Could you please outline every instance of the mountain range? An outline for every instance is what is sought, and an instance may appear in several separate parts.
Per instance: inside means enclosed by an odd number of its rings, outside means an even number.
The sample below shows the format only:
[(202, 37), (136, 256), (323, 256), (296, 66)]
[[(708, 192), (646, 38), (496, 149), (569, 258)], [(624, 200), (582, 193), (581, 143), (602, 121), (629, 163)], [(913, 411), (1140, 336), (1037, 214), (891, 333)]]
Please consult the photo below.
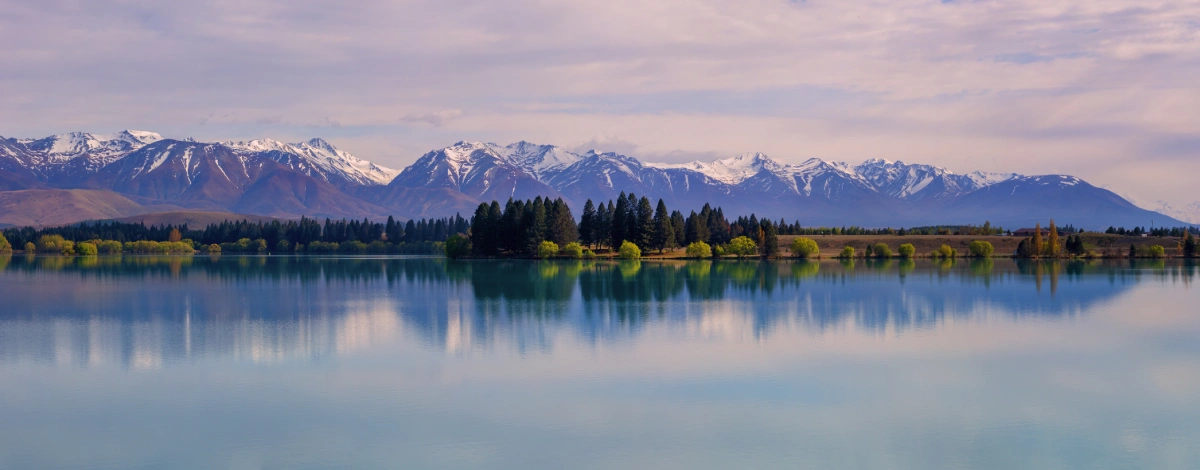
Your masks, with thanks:
[(776, 219), (798, 220), (805, 225), (909, 226), (990, 222), (1012, 228), (1050, 221), (1097, 229), (1109, 226), (1186, 225), (1173, 217), (1141, 208), (1114, 193), (1071, 176), (975, 172), (961, 175), (935, 166), (872, 159), (856, 165), (813, 159), (789, 165), (757, 152), (714, 161), (679, 164), (644, 163), (630, 156), (592, 151), (578, 154), (557, 146), (521, 142), (502, 146), (494, 143), (462, 142), (429, 152), (400, 172), (353, 156), (318, 138), (292, 144), (268, 139), (232, 142), (203, 142), (167, 139), (153, 132), (125, 131), (113, 134), (68, 133), (37, 139), (0, 138), (0, 225), (50, 225), (176, 211), (223, 212), (285, 218), (311, 217), (356, 218), (470, 216), (479, 202), (543, 196), (566, 199), (578, 212), (587, 199), (608, 201), (623, 192), (664, 200), (672, 209), (697, 210), (706, 203), (723, 207), (727, 215), (755, 214)]

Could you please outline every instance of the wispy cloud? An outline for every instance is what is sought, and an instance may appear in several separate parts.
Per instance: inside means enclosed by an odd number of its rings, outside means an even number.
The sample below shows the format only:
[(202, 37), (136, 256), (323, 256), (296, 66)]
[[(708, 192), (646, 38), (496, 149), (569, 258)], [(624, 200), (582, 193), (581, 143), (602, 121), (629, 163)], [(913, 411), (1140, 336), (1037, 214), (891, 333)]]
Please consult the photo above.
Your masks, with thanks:
[[(204, 139), (323, 132), (358, 154), (392, 165), (405, 165), (426, 149), (463, 139), (505, 142), (526, 139), (572, 146), (588, 142), (664, 160), (763, 150), (785, 161), (817, 156), (851, 161), (879, 157), (936, 163), (962, 170), (978, 168), (1024, 172), (1068, 172), (1139, 195), (1140, 200), (1192, 201), (1191, 188), (1176, 175), (1200, 171), (1200, 149), (1194, 145), (1195, 123), (1200, 121), (1200, 2), (1189, 0), (1153, 3), (1107, 0), (1077, 1), (937, 2), (906, 0), (853, 2), (756, 0), (615, 0), (463, 2), (365, 0), (348, 5), (331, 1), (199, 0), (189, 2), (13, 0), (0, 18), (0, 107), (0, 135), (34, 136), (69, 130), (107, 130), (133, 126)], [(595, 136), (620, 136), (621, 144)]]

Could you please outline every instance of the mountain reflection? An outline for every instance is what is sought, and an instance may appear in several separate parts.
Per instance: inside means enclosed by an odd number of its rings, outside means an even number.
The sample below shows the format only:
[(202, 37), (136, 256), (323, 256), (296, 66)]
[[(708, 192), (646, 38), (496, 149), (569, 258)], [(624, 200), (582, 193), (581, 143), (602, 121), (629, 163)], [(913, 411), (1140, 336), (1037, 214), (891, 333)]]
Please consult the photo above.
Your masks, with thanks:
[(223, 357), (262, 363), (297, 358), (315, 360), (405, 338), (419, 338), (425, 347), (454, 352), (511, 343), (521, 350), (549, 350), (562, 330), (589, 342), (621, 341), (657, 324), (689, 336), (768, 339), (773, 331), (800, 329), (815, 333), (848, 326), (873, 334), (935, 328), (948, 318), (990, 315), (1015, 319), (1071, 317), (1105, 303), (1143, 281), (1191, 283), (1199, 271), (1195, 264), (1182, 262), (954, 260), (865, 260), (816, 262), (700, 261), (451, 261), (433, 258), (193, 257), (46, 257), (0, 256), (0, 363), (28, 362), (80, 367), (111, 364), (134, 369)]

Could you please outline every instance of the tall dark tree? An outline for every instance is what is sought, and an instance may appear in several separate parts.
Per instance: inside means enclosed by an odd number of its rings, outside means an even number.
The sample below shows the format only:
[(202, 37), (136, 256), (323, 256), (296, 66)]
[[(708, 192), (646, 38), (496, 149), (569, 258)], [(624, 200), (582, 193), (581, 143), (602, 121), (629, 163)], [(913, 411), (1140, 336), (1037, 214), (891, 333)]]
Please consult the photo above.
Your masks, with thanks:
[(709, 243), (709, 232), (707, 226), (707, 222), (706, 218), (692, 211), (686, 220), (686, 244), (698, 242)]
[(597, 222), (597, 212), (591, 199), (588, 199), (585, 203), (578, 228), (581, 243), (591, 248), (596, 243), (596, 238), (595, 234)]
[(779, 243), (777, 231), (774, 224), (769, 219), (764, 219), (760, 225), (760, 230), (762, 234), (762, 242), (760, 245), (761, 254), (765, 257), (772, 257), (777, 255), (779, 251)]
[(569, 207), (560, 197), (551, 203), (548, 218), (548, 234), (547, 238), (561, 247), (578, 240), (579, 236), (579, 231)]
[(653, 219), (653, 240), (651, 246), (657, 249), (662, 253), (665, 249), (674, 248), (675, 242), (675, 237), (671, 217), (663, 200), (659, 198)]
[(650, 247), (655, 237), (654, 209), (650, 201), (647, 197), (644, 196), (639, 200), (637, 212), (637, 236), (634, 242), (641, 247)]
[(675, 237), (675, 246), (680, 246), (678, 247), (686, 246), (686, 222), (684, 217), (680, 211), (676, 210), (671, 213), (672, 230)]
[(611, 247), (619, 246), (624, 241), (628, 239), (629, 233), (629, 216), (631, 209), (624, 192), (621, 192), (620, 196), (618, 197), (612, 214), (610, 244)]
[(494, 241), (496, 238), (496, 228), (492, 225), (489, 212), (490, 208), (489, 204), (485, 203), (481, 203), (477, 208), (472, 219), (471, 244), (474, 256), (491, 256), (495, 254), (494, 245)]

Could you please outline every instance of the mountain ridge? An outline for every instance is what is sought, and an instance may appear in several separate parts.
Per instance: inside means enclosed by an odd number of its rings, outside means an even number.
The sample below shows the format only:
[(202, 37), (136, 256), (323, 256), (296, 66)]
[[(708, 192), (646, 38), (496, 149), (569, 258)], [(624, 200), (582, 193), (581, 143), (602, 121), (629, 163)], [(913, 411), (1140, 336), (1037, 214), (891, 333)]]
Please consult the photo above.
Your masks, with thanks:
[(1071, 176), (976, 172), (961, 174), (936, 166), (872, 158), (856, 165), (813, 158), (797, 163), (783, 163), (763, 153), (747, 153), (723, 159), (672, 164), (648, 162), (613, 152), (573, 152), (558, 146), (521, 141), (509, 144), (463, 141), (428, 152), (402, 170), (394, 170), (357, 157), (317, 138), (291, 144), (272, 139), (214, 142), (169, 139), (148, 131), (124, 131), (112, 134), (66, 133), (39, 139), (0, 139), (0, 191), (50, 188), (110, 191), (148, 205), (210, 211), (228, 211), (278, 217), (320, 216), (337, 218), (438, 217), (471, 212), (481, 201), (562, 197), (579, 212), (585, 200), (606, 201), (624, 192), (666, 201), (669, 207), (689, 211), (706, 204), (725, 207), (726, 212), (798, 220), (807, 225), (907, 226), (990, 222), (1014, 228), (1057, 217), (1059, 222), (1097, 228), (1113, 225), (1186, 224), (1163, 214), (1147, 210), (1112, 192)]

